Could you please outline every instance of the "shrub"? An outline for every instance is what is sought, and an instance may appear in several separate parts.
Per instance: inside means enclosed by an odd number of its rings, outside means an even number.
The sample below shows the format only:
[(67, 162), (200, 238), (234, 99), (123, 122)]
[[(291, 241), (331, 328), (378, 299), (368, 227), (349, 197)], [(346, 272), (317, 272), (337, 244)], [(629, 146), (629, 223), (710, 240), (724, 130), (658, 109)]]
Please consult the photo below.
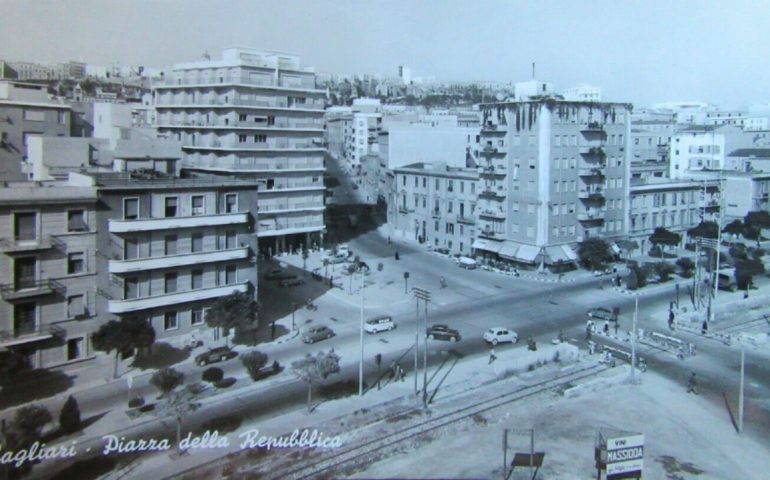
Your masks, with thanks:
[(164, 395), (170, 392), (183, 383), (184, 379), (184, 374), (170, 367), (166, 367), (156, 372), (151, 376), (150, 383), (161, 391), (161, 394)]
[(144, 397), (138, 396), (130, 399), (128, 403), (128, 407), (131, 408), (137, 408), (143, 406), (145, 403)]
[(672, 273), (676, 270), (673, 265), (667, 262), (661, 262), (656, 264), (654, 268), (656, 273), (658, 276), (660, 281), (663, 282), (667, 281)]
[(59, 415), (59, 424), (62, 431), (66, 433), (73, 433), (81, 429), (81, 418), (78, 404), (75, 398), (71, 394), (64, 404)]
[(201, 376), (202, 380), (210, 383), (214, 383), (219, 381), (223, 379), (224, 373), (222, 369), (217, 367), (210, 367), (203, 372)]
[(241, 356), (241, 361), (246, 368), (251, 378), (256, 381), (260, 378), (260, 371), (267, 363), (268, 358), (266, 354), (258, 351), (253, 351)]
[(214, 383), (214, 387), (222, 389), (227, 388), (231, 386), (236, 383), (236, 379), (232, 377), (228, 377)]
[(695, 268), (695, 262), (691, 258), (687, 257), (682, 257), (677, 260), (676, 264), (680, 269), (680, 273), (682, 277), (688, 278), (692, 276)]

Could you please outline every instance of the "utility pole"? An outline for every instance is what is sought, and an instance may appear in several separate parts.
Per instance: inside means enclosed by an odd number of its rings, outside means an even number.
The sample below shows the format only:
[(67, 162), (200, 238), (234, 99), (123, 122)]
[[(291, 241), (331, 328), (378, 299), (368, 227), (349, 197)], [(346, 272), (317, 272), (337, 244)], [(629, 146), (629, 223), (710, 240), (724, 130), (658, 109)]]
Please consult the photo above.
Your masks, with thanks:
[(745, 349), (743, 345), (741, 345), (741, 355), (740, 378), (739, 405), (738, 432), (742, 434), (743, 426), (744, 404), (744, 384), (745, 362)]
[[(424, 408), (427, 408), (427, 351), (428, 347), (427, 342), (427, 337), (426, 335), (423, 357), (423, 392), (422, 399)], [(427, 326), (428, 302), (431, 300), (431, 294), (428, 290), (417, 287), (413, 287), (413, 291), (416, 298), (425, 302), (425, 316), (426, 330)], [(417, 347), (418, 336), (416, 332), (416, 349)], [(419, 312), (417, 322), (419, 323)]]
[[(718, 219), (717, 223), (718, 227), (718, 232), (716, 250), (715, 278), (713, 286), (714, 290), (713, 296), (715, 304), (717, 299), (719, 280), (719, 268), (720, 260), (721, 238), (723, 211), (723, 205), (722, 198), (723, 200), (722, 170), (720, 165), (718, 185), (719, 205)], [(715, 316), (713, 307), (710, 311), (709, 324), (713, 321)], [(712, 152), (713, 150), (713, 144), (712, 146)]]
[(631, 367), (630, 380), (632, 384), (636, 384), (635, 370), (636, 360), (635, 348), (636, 346), (636, 332), (638, 309), (638, 293), (635, 296), (635, 308), (633, 318), (631, 341), (632, 341), (631, 348)]
[(363, 396), (363, 373), (364, 351), (364, 294), (365, 280), (364, 269), (359, 266), (358, 270), (361, 276), (361, 294), (360, 317), (360, 350), (359, 373), (359, 396)]
[(415, 396), (419, 395), (418, 394), (418, 351), (419, 343), (418, 345), (419, 331), (419, 299), (415, 295), (416, 305), (415, 330), (414, 357), (414, 386)]

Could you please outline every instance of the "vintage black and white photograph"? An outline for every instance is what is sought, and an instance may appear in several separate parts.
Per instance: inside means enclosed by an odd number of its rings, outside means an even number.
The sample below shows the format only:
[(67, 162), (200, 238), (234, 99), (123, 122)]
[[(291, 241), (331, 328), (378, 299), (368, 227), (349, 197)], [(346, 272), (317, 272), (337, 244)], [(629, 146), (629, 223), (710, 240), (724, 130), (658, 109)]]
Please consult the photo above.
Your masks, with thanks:
[(770, 473), (770, 90), (770, 4), (765, 0), (706, 1), (503, 0), (0, 0), (0, 480), (396, 479), (507, 480), (760, 480)]

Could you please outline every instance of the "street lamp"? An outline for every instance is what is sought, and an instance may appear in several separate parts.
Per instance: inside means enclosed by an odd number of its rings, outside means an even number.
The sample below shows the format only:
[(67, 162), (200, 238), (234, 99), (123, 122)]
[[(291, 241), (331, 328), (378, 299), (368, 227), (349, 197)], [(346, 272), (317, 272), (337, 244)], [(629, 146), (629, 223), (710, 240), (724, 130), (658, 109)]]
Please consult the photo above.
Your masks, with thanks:
[[(428, 303), (431, 298), (431, 292), (425, 289), (414, 287), (413, 289), (415, 297), (418, 303), (418, 317), (419, 315), (419, 300), (423, 300), (425, 303), (425, 319), (426, 333), (427, 331)], [(425, 343), (423, 355), (423, 392), (422, 399), (424, 407), (427, 407), (427, 360), (428, 340), (426, 334), (425, 339)], [(415, 343), (415, 383), (417, 374), (416, 367), (417, 361), (418, 335), (416, 332)], [(416, 322), (416, 325), (419, 325), (419, 317)]]
[(294, 302), (292, 304), (292, 331), (296, 330), (295, 323), (295, 313), (298, 307), (298, 303)]
[(364, 262), (359, 262), (356, 269), (361, 276), (361, 291), (360, 314), (360, 348), (359, 371), (359, 396), (363, 396), (363, 373), (364, 351), (364, 302), (365, 280), (365, 271), (368, 271), (368, 267), (366, 267)]

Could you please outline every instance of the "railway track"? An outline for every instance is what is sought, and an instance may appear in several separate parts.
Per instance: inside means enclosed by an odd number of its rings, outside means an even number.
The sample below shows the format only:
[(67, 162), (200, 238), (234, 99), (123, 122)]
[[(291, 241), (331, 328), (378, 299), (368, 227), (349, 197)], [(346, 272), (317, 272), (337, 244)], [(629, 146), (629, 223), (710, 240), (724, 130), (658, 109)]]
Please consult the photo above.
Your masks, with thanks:
[[(291, 465), (286, 468), (272, 470), (265, 478), (276, 479), (313, 479), (332, 478), (335, 470), (374, 460), (385, 452), (391, 451), (390, 447), (395, 447), (406, 440), (468, 418), (478, 414), (540, 393), (567, 383), (593, 376), (607, 369), (605, 365), (593, 365), (531, 385), (523, 387), (470, 404), (454, 410), (398, 429), (377, 438), (340, 451), (324, 455), (319, 459), (303, 461), (301, 466)], [(248, 471), (239, 471), (233, 478), (251, 478)], [(402, 412), (394, 416), (402, 417), (419, 412), (420, 408), (409, 412)]]

